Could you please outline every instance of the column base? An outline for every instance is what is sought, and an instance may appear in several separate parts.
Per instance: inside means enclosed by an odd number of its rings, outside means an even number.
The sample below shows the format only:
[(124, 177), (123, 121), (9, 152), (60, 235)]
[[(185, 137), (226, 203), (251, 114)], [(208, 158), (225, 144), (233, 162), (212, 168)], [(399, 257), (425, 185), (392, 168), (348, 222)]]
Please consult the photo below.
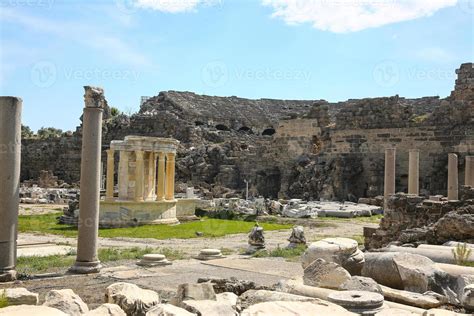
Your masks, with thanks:
[(14, 270), (9, 270), (5, 271), (1, 271), (0, 274), (0, 283), (3, 282), (8, 282), (15, 281), (17, 278), (17, 272)]
[(68, 272), (76, 274), (86, 274), (99, 273), (102, 266), (99, 261), (87, 262), (76, 261), (74, 265), (73, 266), (69, 268)]

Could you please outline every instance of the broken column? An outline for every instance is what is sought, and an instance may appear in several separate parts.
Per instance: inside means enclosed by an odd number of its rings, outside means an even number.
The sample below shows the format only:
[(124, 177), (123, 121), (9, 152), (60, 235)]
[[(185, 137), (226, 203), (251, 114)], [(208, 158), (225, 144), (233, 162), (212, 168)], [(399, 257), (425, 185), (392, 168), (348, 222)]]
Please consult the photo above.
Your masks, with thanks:
[(385, 150), (385, 167), (384, 190), (384, 209), (386, 209), (387, 203), (388, 198), (395, 193), (395, 177), (396, 155), (396, 148), (389, 148)]
[(474, 156), (466, 156), (465, 161), (465, 185), (474, 187)]
[(448, 186), (447, 191), (448, 189), (447, 196), (448, 200), (458, 200), (458, 158), (456, 154), (452, 153), (451, 152), (448, 156)]
[(95, 273), (100, 271), (101, 266), (97, 254), (98, 231), (99, 219), (100, 185), (100, 177), (102, 124), (103, 108), (106, 102), (103, 93), (103, 89), (95, 87), (85, 86), (85, 93), (84, 97), (85, 105), (83, 118), (82, 137), (81, 176), (80, 182), (79, 223), (78, 234), (77, 255), (75, 264), (69, 270), (74, 273)]
[(8, 282), (16, 279), (16, 247), (19, 200), (20, 172), (21, 144), (21, 121), (22, 99), (14, 97), (0, 97), (0, 203), (0, 282)]
[(409, 155), (409, 164), (408, 185), (408, 194), (419, 195), (419, 151), (417, 150), (410, 150)]

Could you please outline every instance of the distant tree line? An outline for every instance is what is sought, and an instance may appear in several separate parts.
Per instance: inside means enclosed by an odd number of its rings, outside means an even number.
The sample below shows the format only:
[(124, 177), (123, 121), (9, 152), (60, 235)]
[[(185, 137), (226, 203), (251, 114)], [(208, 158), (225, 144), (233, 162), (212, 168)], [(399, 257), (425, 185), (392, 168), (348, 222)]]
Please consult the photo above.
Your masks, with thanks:
[[(29, 126), (25, 125), (22, 124), (21, 129), (21, 133), (22, 139), (34, 138), (45, 139), (61, 137), (62, 135), (72, 133), (68, 131), (64, 132), (63, 131), (63, 130), (52, 127), (42, 127), (35, 133), (33, 132)], [(115, 107), (111, 107), (111, 117), (115, 117), (121, 114), (121, 111)]]

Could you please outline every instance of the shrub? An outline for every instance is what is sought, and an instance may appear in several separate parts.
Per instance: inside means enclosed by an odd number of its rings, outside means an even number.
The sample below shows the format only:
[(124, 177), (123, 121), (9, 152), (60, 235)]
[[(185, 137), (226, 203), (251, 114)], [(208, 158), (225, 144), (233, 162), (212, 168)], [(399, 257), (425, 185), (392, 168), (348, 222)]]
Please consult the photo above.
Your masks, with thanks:
[(3, 290), (0, 295), (0, 308), (3, 308), (8, 306), (8, 300), (6, 296), (5, 290)]
[(471, 251), (470, 247), (468, 247), (466, 243), (458, 243), (456, 247), (452, 251), (456, 264), (461, 265), (466, 265), (472, 251)]

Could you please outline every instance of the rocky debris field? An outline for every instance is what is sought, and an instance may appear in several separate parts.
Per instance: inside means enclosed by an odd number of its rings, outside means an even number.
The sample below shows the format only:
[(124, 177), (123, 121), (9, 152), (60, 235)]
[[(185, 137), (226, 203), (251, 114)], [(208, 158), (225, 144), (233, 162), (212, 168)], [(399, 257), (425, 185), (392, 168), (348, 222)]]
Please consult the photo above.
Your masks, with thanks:
[(351, 218), (384, 214), (381, 206), (370, 205), (361, 203), (329, 201), (305, 201), (301, 199), (279, 200), (275, 200), (260, 198), (251, 200), (247, 200), (236, 198), (220, 198), (211, 200), (199, 200), (197, 208), (209, 212), (233, 212), (238, 214), (255, 215), (274, 215), (292, 218), (307, 218), (328, 217)]
[(440, 266), (428, 258), (416, 254), (400, 253), (363, 253), (359, 249), (356, 241), (346, 238), (327, 238), (310, 244), (302, 257), (302, 271), (298, 264), (273, 259), (243, 258), (233, 257), (199, 262), (198, 260), (179, 260), (170, 265), (149, 268), (131, 267), (134, 263), (105, 269), (97, 275), (81, 276), (66, 276), (62, 278), (26, 281), (22, 284), (9, 284), (5, 290), (0, 291), (10, 306), (0, 309), (0, 315), (207, 315), (379, 315), (466, 315), (474, 311), (474, 269), (452, 265)]
[(20, 203), (27, 204), (67, 204), (71, 201), (78, 200), (79, 193), (79, 189), (55, 188), (44, 188), (34, 185), (30, 187), (24, 186), (20, 187)]

